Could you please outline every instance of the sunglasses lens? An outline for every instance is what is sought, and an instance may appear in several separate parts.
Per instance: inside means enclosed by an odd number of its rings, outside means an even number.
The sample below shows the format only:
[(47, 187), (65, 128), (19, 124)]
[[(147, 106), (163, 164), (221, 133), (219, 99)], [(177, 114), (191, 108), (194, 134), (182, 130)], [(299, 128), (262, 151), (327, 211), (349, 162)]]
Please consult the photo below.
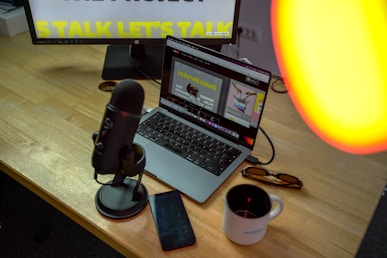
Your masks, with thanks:
[(285, 174), (281, 174), (277, 177), (280, 179), (287, 182), (291, 183), (295, 183), (299, 181), (299, 179), (291, 175)]
[(267, 171), (263, 169), (254, 167), (251, 167), (247, 169), (247, 172), (251, 173), (255, 175), (264, 176), (268, 175)]

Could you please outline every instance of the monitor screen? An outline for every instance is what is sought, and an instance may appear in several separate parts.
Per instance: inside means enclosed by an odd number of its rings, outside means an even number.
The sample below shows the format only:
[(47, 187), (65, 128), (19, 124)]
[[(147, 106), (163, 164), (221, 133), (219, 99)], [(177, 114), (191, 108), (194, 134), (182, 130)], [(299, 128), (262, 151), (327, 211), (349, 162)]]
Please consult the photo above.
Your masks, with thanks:
[[(107, 50), (102, 78), (107, 79), (117, 79), (142, 77), (146, 75), (152, 78), (160, 78), (163, 49), (166, 35), (170, 35), (190, 40), (199, 44), (220, 49), (222, 44), (235, 43), (237, 32), (237, 25), (239, 16), (240, 0), (89, 0), (25, 0), (25, 10), (33, 44), (105, 44), (110, 45)], [(154, 71), (148, 71), (150, 66), (154, 67)]]

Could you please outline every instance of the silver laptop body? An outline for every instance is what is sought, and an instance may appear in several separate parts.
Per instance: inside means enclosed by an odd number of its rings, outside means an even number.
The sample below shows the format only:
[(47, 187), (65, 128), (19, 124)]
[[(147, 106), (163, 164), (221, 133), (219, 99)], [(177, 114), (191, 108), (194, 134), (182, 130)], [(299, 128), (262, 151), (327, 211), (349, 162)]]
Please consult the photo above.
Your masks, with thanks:
[[(134, 141), (144, 147), (146, 155), (146, 173), (158, 179), (200, 203), (204, 203), (245, 159), (253, 149), (268, 91), (271, 75), (268, 71), (229, 57), (205, 47), (180, 39), (169, 36), (166, 38), (159, 106), (148, 113), (141, 120)], [(186, 154), (180, 156), (179, 149), (185, 146), (191, 146), (197, 136), (190, 138), (189, 134), (178, 140), (183, 146), (175, 147), (165, 141), (161, 143), (142, 132), (148, 120), (157, 113), (162, 114), (188, 126), (194, 130), (205, 133), (210, 137), (225, 144), (230, 148), (238, 150), (236, 157), (230, 164), (214, 173), (208, 171), (204, 161), (194, 160)], [(220, 155), (210, 148), (210, 153), (205, 156), (211, 158)], [(217, 165), (218, 160), (211, 163)]]

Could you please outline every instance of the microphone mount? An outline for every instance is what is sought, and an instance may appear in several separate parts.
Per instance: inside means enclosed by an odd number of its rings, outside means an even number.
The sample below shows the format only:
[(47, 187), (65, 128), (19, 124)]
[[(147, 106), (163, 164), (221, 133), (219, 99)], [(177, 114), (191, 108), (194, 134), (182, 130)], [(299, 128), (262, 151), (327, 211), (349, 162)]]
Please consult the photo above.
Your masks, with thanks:
[[(132, 146), (124, 146), (119, 153), (120, 163), (119, 167), (115, 173), (114, 179), (104, 184), (103, 184), (96, 194), (95, 199), (96, 208), (102, 215), (115, 219), (122, 219), (131, 217), (137, 214), (144, 209), (148, 201), (148, 193), (146, 188), (141, 182), (146, 162), (144, 147), (133, 142)], [(138, 175), (138, 180), (132, 179), (126, 177), (132, 177)], [(95, 171), (95, 179), (97, 180), (98, 171)], [(94, 133), (92, 138), (95, 138), (96, 133)]]

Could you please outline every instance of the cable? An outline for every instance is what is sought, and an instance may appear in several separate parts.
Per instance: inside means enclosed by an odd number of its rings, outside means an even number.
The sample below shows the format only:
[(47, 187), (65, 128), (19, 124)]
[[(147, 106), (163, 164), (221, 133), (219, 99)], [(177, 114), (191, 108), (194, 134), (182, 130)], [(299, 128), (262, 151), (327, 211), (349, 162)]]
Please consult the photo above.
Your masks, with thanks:
[(98, 176), (96, 172), (94, 174), (94, 179), (98, 184), (103, 185), (113, 185), (110, 183), (104, 183), (98, 180)]
[(240, 27), (239, 26), (238, 30), (236, 42), (237, 51), (236, 56), (236, 58), (239, 58), (240, 52), (239, 54), (240, 46), (240, 38), (241, 34), (243, 31), (244, 30)]
[(133, 66), (138, 73), (139, 73), (146, 78), (146, 79), (151, 80), (156, 83), (156, 84), (161, 85), (161, 83), (155, 79), (154, 79), (149, 76), (134, 64), (133, 65)]
[[(284, 85), (284, 83), (282, 79), (278, 78), (274, 78), (276, 77), (272, 78), (274, 79), (270, 86), (270, 87), (274, 92), (283, 94), (288, 92), (287, 88)], [(275, 86), (280, 82), (283, 87), (282, 88), (284, 89), (279, 89)]]
[(269, 143), (271, 147), (272, 151), (272, 155), (270, 159), (268, 161), (264, 162), (260, 161), (258, 158), (251, 155), (249, 155), (246, 159), (246, 161), (253, 164), (266, 165), (270, 164), (274, 159), (275, 157), (275, 149), (274, 145), (271, 140), (267, 133), (260, 127), (259, 126), (259, 130), (261, 130), (264, 135)]

